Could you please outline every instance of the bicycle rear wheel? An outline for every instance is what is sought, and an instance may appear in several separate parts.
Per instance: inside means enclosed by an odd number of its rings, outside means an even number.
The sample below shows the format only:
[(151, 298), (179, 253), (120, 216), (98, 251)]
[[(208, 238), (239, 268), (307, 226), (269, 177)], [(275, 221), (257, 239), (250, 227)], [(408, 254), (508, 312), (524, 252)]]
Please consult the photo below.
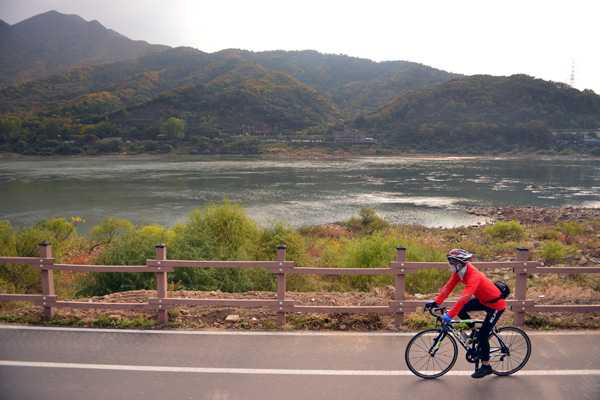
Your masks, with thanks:
[(441, 341), (437, 350), (433, 356), (429, 353), (436, 339), (441, 332), (436, 329), (429, 329), (416, 334), (410, 341), (407, 346), (405, 353), (405, 360), (408, 367), (414, 374), (420, 377), (428, 379), (436, 378), (443, 375), (451, 369), (457, 360), (458, 350), (456, 342), (453, 337), (448, 335)]
[(490, 363), (494, 374), (504, 376), (512, 374), (520, 370), (527, 362), (531, 353), (531, 343), (529, 338), (525, 332), (518, 328), (514, 327), (503, 327), (498, 329), (497, 334), (502, 340), (507, 347), (504, 347), (496, 335), (492, 332), (489, 337), (490, 349)]

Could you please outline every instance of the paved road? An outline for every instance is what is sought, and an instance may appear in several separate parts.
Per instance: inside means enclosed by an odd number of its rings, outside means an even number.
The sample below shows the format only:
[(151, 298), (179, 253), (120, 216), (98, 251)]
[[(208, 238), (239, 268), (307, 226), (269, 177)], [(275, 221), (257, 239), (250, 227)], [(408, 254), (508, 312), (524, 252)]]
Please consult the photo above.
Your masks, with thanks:
[(46, 327), (28, 327), (0, 324), (0, 399), (215, 399), (219, 400), (240, 399), (483, 399), (543, 399), (600, 400), (600, 332), (531, 333), (533, 353), (525, 369), (510, 377), (489, 376), (477, 381), (470, 377), (473, 367), (461, 357), (451, 372), (436, 380), (424, 380), (411, 374), (404, 363), (404, 350), (412, 334), (392, 333), (361, 334), (337, 333), (284, 333), (223, 331), (215, 332), (133, 331)]

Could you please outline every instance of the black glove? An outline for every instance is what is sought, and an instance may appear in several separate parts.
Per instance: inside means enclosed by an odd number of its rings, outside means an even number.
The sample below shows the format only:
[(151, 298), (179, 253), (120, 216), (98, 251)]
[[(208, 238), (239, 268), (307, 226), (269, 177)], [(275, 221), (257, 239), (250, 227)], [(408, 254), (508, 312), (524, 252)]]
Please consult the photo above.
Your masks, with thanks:
[(438, 306), (438, 304), (434, 301), (430, 301), (432, 302), (427, 302), (425, 305), (425, 309), (430, 309)]

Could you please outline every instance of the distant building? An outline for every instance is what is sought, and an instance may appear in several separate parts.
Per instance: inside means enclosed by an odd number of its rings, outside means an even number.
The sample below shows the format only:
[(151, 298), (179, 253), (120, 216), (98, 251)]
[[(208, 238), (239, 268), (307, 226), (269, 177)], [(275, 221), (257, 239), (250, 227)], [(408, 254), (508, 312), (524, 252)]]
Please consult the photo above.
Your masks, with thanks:
[(339, 143), (367, 144), (376, 144), (378, 140), (371, 138), (367, 138), (365, 133), (361, 131), (357, 130), (348, 130), (344, 131), (334, 131), (334, 142)]

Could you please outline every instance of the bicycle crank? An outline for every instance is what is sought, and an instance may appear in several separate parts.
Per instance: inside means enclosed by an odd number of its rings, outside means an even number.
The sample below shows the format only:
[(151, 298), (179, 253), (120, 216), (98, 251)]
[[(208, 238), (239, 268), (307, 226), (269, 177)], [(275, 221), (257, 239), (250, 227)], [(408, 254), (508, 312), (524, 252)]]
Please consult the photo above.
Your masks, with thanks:
[(470, 363), (474, 363), (478, 362), (480, 358), (477, 351), (476, 351), (472, 349), (468, 349), (470, 350), (466, 352), (466, 361)]

